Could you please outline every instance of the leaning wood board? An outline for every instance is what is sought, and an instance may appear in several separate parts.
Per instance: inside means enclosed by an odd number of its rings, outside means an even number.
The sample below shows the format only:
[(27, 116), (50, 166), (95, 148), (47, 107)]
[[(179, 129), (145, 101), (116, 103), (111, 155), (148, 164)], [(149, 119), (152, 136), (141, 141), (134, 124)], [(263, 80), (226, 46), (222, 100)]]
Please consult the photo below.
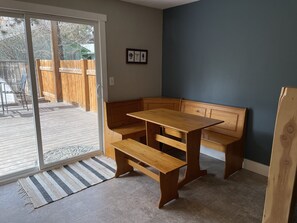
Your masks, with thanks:
[(266, 195), (262, 223), (283, 223), (290, 222), (293, 220), (295, 201), (296, 203), (296, 181), (297, 159), (297, 88), (282, 88), (277, 112), (275, 128), (272, 151)]

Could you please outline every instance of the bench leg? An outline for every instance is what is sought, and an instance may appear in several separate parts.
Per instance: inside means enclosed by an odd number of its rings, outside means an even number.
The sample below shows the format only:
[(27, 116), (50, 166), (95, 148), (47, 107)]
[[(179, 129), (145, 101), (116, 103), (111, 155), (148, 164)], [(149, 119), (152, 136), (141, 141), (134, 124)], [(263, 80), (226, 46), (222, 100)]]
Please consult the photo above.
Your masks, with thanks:
[(117, 167), (116, 173), (115, 174), (115, 178), (119, 177), (119, 176), (128, 172), (134, 171), (133, 170), (133, 166), (132, 168), (129, 164), (128, 166), (128, 161), (125, 154), (120, 151), (116, 149), (115, 150), (115, 159)]
[(178, 181), (179, 171), (178, 169), (176, 170), (171, 172), (167, 174), (164, 174), (160, 173), (160, 185), (161, 195), (159, 203), (159, 208), (163, 207), (165, 204), (174, 199), (176, 199), (179, 197), (178, 192)]
[(242, 168), (243, 158), (243, 147), (242, 147), (240, 142), (238, 142), (230, 145), (226, 148), (225, 157), (225, 168), (224, 179), (228, 178), (231, 175)]

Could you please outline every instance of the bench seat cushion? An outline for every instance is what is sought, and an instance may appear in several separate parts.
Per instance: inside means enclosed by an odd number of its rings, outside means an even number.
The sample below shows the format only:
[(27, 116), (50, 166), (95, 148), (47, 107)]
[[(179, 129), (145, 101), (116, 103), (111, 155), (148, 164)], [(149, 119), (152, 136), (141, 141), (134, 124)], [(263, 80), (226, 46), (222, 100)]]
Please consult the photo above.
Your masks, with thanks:
[(137, 122), (139, 123), (135, 123), (126, 125), (120, 127), (114, 128), (112, 130), (122, 135), (124, 139), (125, 138), (133, 138), (138, 137), (145, 136), (146, 133), (145, 126), (144, 122)]
[(219, 133), (206, 130), (203, 130), (202, 133), (202, 144), (204, 144), (206, 146), (211, 145), (216, 147), (216, 149), (221, 150), (219, 151), (225, 152), (225, 147), (226, 149), (227, 145), (231, 144), (241, 139), (234, 137), (226, 135)]

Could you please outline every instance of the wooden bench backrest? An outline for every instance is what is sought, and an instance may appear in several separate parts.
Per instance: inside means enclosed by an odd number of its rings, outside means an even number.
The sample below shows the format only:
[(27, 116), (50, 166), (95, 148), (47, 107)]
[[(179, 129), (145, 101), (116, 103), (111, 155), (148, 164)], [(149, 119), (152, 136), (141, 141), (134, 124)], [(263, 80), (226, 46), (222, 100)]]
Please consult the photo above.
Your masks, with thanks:
[(242, 108), (227, 106), (213, 104), (186, 100), (183, 100), (181, 106), (181, 111), (186, 113), (193, 114), (205, 117), (207, 117), (224, 121), (224, 123), (211, 127), (207, 128), (207, 130), (239, 138), (241, 138), (243, 134), (245, 126), (246, 108)]
[(126, 115), (128, 113), (140, 111), (143, 109), (142, 103), (142, 99), (135, 99), (137, 100), (133, 100), (114, 102), (105, 102), (105, 108), (107, 123), (109, 128), (114, 128), (119, 127), (125, 125), (141, 122), (140, 120), (130, 117)]
[(173, 110), (180, 111), (181, 101), (181, 99), (169, 98), (143, 98), (143, 110), (149, 110), (153, 109), (164, 108)]

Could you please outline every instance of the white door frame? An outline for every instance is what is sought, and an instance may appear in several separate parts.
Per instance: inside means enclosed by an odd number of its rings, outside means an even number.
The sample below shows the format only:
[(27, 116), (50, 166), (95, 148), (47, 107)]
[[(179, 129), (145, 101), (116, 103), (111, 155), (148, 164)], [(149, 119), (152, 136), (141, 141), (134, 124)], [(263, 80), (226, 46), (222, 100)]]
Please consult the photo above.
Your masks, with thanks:
[(30, 74), (32, 86), (33, 106), (36, 131), (37, 144), (39, 157), (38, 157), (40, 169), (32, 168), (26, 171), (22, 171), (14, 174), (10, 174), (6, 177), (0, 179), (0, 183), (12, 181), (17, 177), (24, 176), (46, 169), (50, 167), (59, 165), (65, 162), (74, 160), (76, 159), (69, 159), (45, 165), (43, 158), (42, 140), (38, 104), (36, 80), (34, 65), (34, 59), (31, 33), (30, 20), (33, 17), (39, 17), (45, 19), (59, 20), (59, 18), (65, 21), (82, 23), (84, 21), (93, 25), (94, 25), (95, 41), (96, 72), (97, 88), (98, 121), (99, 147), (103, 150), (103, 108), (103, 100), (108, 98), (107, 83), (107, 70), (106, 47), (106, 39), (105, 24), (107, 20), (106, 15), (82, 11), (42, 5), (8, 0), (1, 0), (0, 5), (0, 10), (4, 12), (11, 13), (23, 14), (25, 19), (25, 24), (26, 28), (25, 31), (27, 43)]

